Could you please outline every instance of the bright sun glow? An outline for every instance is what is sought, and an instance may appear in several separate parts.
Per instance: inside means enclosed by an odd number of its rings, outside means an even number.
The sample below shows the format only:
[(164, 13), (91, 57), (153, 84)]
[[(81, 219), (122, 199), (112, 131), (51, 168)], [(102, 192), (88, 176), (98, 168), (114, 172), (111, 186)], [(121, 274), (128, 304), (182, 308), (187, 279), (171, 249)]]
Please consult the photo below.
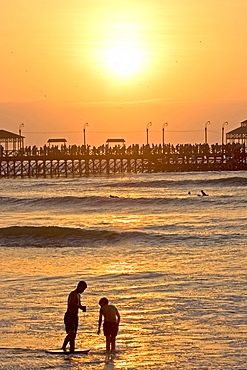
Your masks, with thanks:
[(135, 48), (131, 46), (123, 45), (125, 46), (118, 46), (109, 50), (106, 51), (106, 56), (108, 64), (115, 73), (122, 76), (127, 76), (132, 74), (138, 71), (139, 66), (140, 68), (141, 60), (141, 53)]

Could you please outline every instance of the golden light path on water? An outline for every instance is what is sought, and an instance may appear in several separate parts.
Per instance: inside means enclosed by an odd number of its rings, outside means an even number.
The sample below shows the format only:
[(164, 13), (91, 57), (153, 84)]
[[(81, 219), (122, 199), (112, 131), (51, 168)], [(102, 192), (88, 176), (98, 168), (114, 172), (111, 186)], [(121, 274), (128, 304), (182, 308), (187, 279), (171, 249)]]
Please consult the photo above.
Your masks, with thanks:
[[(226, 268), (221, 265), (226, 251), (215, 250), (201, 251), (199, 247), (192, 252), (181, 248), (178, 252), (152, 248), (144, 253), (137, 246), (132, 256), (127, 251), (134, 246), (123, 245), (117, 250), (113, 247), (101, 247), (101, 254), (93, 250), (72, 251), (55, 249), (20, 251), (12, 249), (8, 256), (2, 259), (2, 266), (5, 276), (11, 275), (11, 279), (6, 281), (12, 293), (4, 302), (4, 306), (8, 306), (8, 299), (12, 302), (12, 294), (16, 296), (14, 320), (15, 330), (4, 345), (34, 348), (50, 347), (51, 343), (56, 346), (60, 345), (63, 337), (62, 320), (65, 308), (66, 295), (75, 282), (82, 277), (87, 277), (89, 287), (83, 298), (88, 308), (88, 312), (80, 318), (81, 324), (77, 343), (78, 347), (85, 346), (93, 348), (90, 362), (98, 361), (99, 355), (95, 350), (104, 351), (104, 339), (96, 335), (98, 309), (97, 301), (101, 295), (107, 295), (120, 310), (122, 319), (119, 335), (117, 342), (119, 351), (115, 356), (116, 369), (152, 369), (162, 360), (171, 369), (179, 367), (180, 360), (186, 362), (189, 369), (190, 356), (197, 356), (197, 361), (203, 365), (203, 356), (224, 356), (224, 352), (229, 350), (228, 336), (241, 338), (241, 330), (234, 334), (229, 326), (230, 311), (223, 313), (231, 288), (227, 286), (233, 278), (236, 286), (242, 279), (238, 260), (233, 254), (228, 256), (231, 261)], [(57, 364), (58, 359), (49, 359), (50, 363)], [(81, 358), (70, 360), (80, 364)], [(222, 283), (226, 291), (222, 295)], [(71, 274), (71, 265), (76, 272)], [(31, 334), (32, 344), (28, 341)], [(84, 364), (78, 369), (85, 369)], [(219, 305), (215, 313), (215, 305)]]
[[(218, 184), (221, 174), (211, 174), (207, 177), (209, 197), (198, 197), (196, 190), (201, 187), (202, 174), (178, 175), (168, 175), (178, 185), (165, 181), (161, 175), (139, 176), (131, 179), (133, 186), (126, 197), (130, 179), (120, 179), (116, 189), (114, 178), (109, 189), (109, 179), (87, 179), (89, 187), (79, 180), (36, 182), (8, 182), (0, 201), (4, 202), (6, 215), (2, 222), (6, 230), (1, 229), (0, 254), (1, 267), (0, 272), (1, 325), (0, 348), (8, 348), (1, 357), (3, 370), (71, 369), (76, 370), (161, 370), (196, 369), (211, 370), (220, 369), (229, 370), (244, 369), (246, 364), (246, 269), (247, 263), (245, 230), (246, 206), (244, 186), (235, 186), (236, 175), (228, 187), (221, 189)], [(68, 294), (82, 278), (88, 282), (88, 288), (82, 296), (82, 302), (88, 307), (85, 314), (81, 312), (77, 343), (78, 348), (85, 347), (92, 348), (88, 356), (75, 356), (66, 360), (60, 356), (49, 356), (43, 352), (47, 348), (59, 348), (65, 335), (63, 321)], [(103, 296), (108, 297), (111, 303), (117, 306), (121, 315), (119, 334), (117, 338), (117, 351), (110, 359), (105, 355), (105, 337), (96, 335), (99, 308), (98, 301)], [(187, 180), (192, 178), (190, 189), (195, 196), (188, 197)], [(119, 198), (110, 199), (110, 194), (116, 194)], [(194, 178), (199, 177), (199, 187)], [(105, 181), (104, 186), (99, 183)]]

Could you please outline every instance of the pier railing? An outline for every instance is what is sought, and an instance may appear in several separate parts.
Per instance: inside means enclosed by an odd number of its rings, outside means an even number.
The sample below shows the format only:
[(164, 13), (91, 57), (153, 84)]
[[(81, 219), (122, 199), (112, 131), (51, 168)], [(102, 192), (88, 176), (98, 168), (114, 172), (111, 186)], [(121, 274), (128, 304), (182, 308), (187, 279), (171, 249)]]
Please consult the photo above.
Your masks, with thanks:
[(179, 145), (175, 146), (168, 144), (163, 146), (159, 145), (133, 145), (128, 147), (120, 146), (109, 147), (105, 145), (99, 147), (79, 146), (43, 147), (27, 147), (20, 150), (6, 151), (1, 148), (0, 153), (0, 177), (4, 178), (49, 177), (73, 177), (86, 176), (94, 174), (141, 173), (199, 171), (235, 171), (247, 169), (247, 154), (244, 144), (227, 144), (223, 146), (217, 144), (210, 146), (206, 144), (192, 145)]

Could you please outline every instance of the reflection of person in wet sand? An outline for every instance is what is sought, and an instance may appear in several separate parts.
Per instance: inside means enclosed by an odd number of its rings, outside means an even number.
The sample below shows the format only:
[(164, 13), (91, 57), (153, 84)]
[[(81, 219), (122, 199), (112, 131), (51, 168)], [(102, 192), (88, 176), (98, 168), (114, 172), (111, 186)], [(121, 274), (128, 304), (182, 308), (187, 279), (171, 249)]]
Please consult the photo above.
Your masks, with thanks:
[(99, 313), (98, 334), (100, 334), (100, 330), (102, 321), (102, 317), (104, 317), (104, 322), (103, 326), (104, 334), (106, 338), (106, 351), (114, 351), (115, 349), (115, 342), (118, 331), (119, 324), (120, 320), (120, 316), (118, 311), (116, 307), (108, 304), (108, 299), (104, 297), (100, 299), (99, 304), (101, 307)]
[(105, 364), (103, 370), (113, 370), (115, 369), (114, 364), (114, 353), (108, 352), (106, 354), (105, 360)]

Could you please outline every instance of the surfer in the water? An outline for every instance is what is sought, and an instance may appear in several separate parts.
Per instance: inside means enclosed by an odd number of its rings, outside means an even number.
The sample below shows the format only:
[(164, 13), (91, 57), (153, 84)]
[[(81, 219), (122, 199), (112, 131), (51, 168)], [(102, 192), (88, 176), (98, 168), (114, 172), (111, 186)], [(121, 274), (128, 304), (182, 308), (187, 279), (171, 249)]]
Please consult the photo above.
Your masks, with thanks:
[(87, 287), (87, 285), (85, 281), (80, 281), (78, 284), (76, 289), (69, 294), (68, 301), (68, 306), (64, 318), (65, 327), (67, 335), (64, 340), (63, 346), (62, 347), (63, 351), (66, 351), (66, 347), (68, 343), (70, 343), (70, 347), (69, 351), (74, 353), (75, 349), (75, 340), (77, 332), (78, 324), (78, 312), (80, 308), (83, 312), (86, 312), (86, 306), (82, 306), (81, 303), (80, 298), (80, 294), (84, 292), (84, 291)]
[(100, 299), (99, 304), (101, 307), (99, 313), (99, 317), (98, 330), (97, 334), (100, 334), (100, 330), (102, 321), (102, 317), (104, 317), (103, 329), (105, 337), (106, 337), (106, 351), (114, 351), (115, 349), (115, 343), (119, 325), (120, 319), (120, 315), (117, 309), (114, 305), (109, 305), (108, 303), (108, 299), (104, 297)]

